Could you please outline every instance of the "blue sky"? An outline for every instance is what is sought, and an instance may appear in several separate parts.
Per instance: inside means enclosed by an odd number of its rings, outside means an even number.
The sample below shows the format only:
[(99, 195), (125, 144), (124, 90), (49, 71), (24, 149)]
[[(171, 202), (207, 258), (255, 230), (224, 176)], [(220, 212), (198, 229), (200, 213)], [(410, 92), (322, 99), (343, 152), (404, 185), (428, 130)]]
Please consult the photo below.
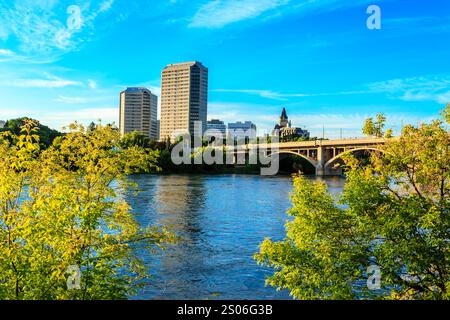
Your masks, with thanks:
[[(251, 120), (263, 131), (271, 130), (283, 106), (294, 124), (307, 128), (314, 135), (321, 136), (324, 125), (327, 138), (338, 138), (341, 128), (344, 137), (359, 136), (364, 118), (383, 111), (388, 117), (388, 125), (397, 132), (402, 123), (415, 123), (435, 118), (450, 98), (450, 2), (446, 0), (370, 0), (138, 0), (61, 1), (51, 0), (0, 0), (0, 120), (21, 116), (31, 116), (56, 129), (76, 120), (85, 124), (100, 118), (104, 121), (118, 121), (118, 93), (128, 86), (145, 86), (159, 95), (161, 69), (169, 63), (196, 60), (203, 62), (210, 69), (208, 118), (218, 118), (227, 122)], [(373, 4), (381, 8), (382, 30), (369, 30), (366, 25), (368, 6)], [(68, 8), (72, 5), (79, 6), (82, 19), (78, 29), (72, 27)]]

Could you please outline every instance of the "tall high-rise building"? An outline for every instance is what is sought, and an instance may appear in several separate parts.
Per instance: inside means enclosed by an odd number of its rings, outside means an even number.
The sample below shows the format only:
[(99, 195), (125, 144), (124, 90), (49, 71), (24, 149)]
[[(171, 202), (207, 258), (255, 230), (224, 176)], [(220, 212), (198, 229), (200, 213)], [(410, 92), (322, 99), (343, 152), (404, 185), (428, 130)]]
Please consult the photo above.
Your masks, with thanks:
[(188, 133), (194, 136), (194, 125), (196, 121), (201, 121), (202, 125), (201, 130), (206, 132), (207, 118), (208, 88), (208, 69), (199, 62), (194, 61), (185, 63), (171, 64), (164, 68), (162, 72), (161, 105), (160, 139), (164, 140), (168, 138), (174, 139), (178, 135)]
[(157, 123), (157, 140), (160, 140), (160, 121), (158, 118)]
[(158, 135), (157, 112), (158, 99), (156, 95), (152, 94), (151, 91), (145, 88), (135, 87), (130, 87), (120, 93), (120, 113), (119, 126), (121, 135), (131, 132), (136, 131), (140, 132), (150, 138), (155, 140), (159, 139)]

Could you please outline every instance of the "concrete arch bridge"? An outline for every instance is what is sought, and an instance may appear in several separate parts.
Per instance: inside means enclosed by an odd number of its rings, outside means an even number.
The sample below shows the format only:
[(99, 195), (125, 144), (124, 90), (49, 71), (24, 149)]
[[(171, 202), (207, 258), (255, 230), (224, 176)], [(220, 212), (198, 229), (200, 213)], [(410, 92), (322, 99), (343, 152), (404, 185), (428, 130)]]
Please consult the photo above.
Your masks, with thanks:
[[(321, 176), (334, 175), (338, 175), (342, 174), (342, 169), (339, 165), (344, 154), (362, 152), (374, 152), (381, 151), (380, 147), (385, 144), (386, 139), (380, 138), (366, 138), (364, 139), (352, 139), (330, 140), (323, 140), (296, 142), (292, 142), (269, 144), (264, 144), (258, 145), (260, 150), (266, 150), (266, 155), (270, 156), (274, 154), (291, 154), (299, 156), (308, 161), (315, 169), (316, 175)], [(253, 145), (247, 145), (248, 149)]]

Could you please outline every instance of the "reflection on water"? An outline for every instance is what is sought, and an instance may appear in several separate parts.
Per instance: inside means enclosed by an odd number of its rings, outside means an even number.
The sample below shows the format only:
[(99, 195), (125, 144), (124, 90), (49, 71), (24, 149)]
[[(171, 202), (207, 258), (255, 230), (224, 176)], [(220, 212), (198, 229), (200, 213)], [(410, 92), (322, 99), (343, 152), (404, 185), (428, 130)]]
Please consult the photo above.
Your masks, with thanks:
[[(175, 175), (163, 176), (141, 175), (130, 178), (138, 184), (141, 191), (138, 195), (128, 195), (127, 200), (132, 206), (140, 223), (144, 226), (156, 224), (167, 227), (181, 237), (182, 242), (156, 255), (145, 252), (141, 252), (153, 275), (150, 284), (135, 297), (141, 299), (289, 299), (288, 292), (278, 292), (270, 287), (265, 287), (264, 281), (270, 270), (256, 265), (253, 255), (264, 238), (269, 237), (275, 240), (281, 240), (284, 236), (284, 223), (287, 218), (286, 211), (290, 206), (289, 194), (292, 189), (291, 177), (270, 177), (239, 175)], [(343, 178), (326, 179), (332, 193), (341, 192), (343, 185)]]

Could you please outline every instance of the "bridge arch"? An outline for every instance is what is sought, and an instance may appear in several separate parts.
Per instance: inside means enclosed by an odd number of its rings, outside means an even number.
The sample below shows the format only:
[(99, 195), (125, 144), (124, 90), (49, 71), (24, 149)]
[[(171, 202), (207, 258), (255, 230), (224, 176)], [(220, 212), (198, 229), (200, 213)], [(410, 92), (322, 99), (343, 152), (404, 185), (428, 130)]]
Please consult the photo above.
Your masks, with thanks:
[(281, 154), (290, 154), (301, 157), (302, 158), (306, 160), (315, 168), (317, 168), (318, 163), (317, 160), (315, 160), (311, 158), (305, 156), (297, 152), (286, 150), (281, 150), (270, 154), (270, 157), (272, 157), (272, 155), (276, 154), (280, 155)]
[(348, 150), (339, 154), (326, 162), (324, 166), (324, 168), (328, 168), (337, 160), (341, 158), (345, 155), (348, 154), (360, 151), (377, 151), (383, 153), (385, 152), (382, 149), (374, 147), (359, 147), (361, 148), (356, 148)]

